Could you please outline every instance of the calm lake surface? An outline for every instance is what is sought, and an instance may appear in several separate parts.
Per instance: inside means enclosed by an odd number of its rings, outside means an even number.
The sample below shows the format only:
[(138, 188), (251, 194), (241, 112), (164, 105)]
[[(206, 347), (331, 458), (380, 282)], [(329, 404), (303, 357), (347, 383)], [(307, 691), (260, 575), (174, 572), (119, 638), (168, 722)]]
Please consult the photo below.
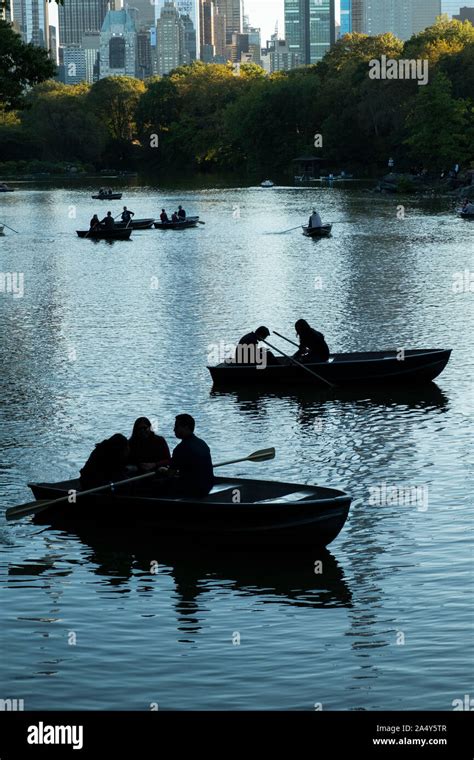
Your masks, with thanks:
[[(91, 187), (76, 185), (59, 189), (29, 185), (0, 199), (0, 220), (21, 232), (0, 238), (0, 272), (23, 274), (23, 297), (0, 291), (1, 347), (0, 414), (0, 698), (24, 699), (25, 709), (204, 709), (337, 710), (453, 710), (452, 701), (474, 693), (472, 539), (472, 303), (468, 280), (461, 292), (452, 292), (456, 274), (473, 270), (474, 226), (456, 218), (452, 199), (421, 200), (374, 196), (361, 187), (175, 190), (131, 187), (117, 203), (92, 202)], [(354, 496), (349, 521), (328, 551), (310, 556), (201, 553), (174, 555), (158, 541), (153, 551), (84, 543), (76, 536), (23, 522), (5, 523), (5, 508), (32, 500), (27, 482), (74, 478), (96, 442), (118, 431), (129, 434), (135, 417), (147, 414), (172, 446), (174, 415), (191, 412), (217, 463), (270, 445), (277, 448), (276, 460), (262, 465), (242, 464), (225, 469), (231, 475), (322, 484), (346, 489)], [(452, 359), (434, 386), (392, 394), (295, 392), (213, 392), (206, 365), (212, 344), (232, 343), (262, 323), (294, 339), (293, 322), (302, 316), (324, 332), (332, 351), (453, 347)], [(189, 213), (198, 213), (207, 225), (181, 232), (135, 231), (131, 241), (111, 244), (78, 239), (74, 230), (87, 227), (93, 212), (118, 214), (124, 203), (141, 217), (158, 216), (163, 205), (170, 213), (181, 201)], [(283, 235), (271, 234), (305, 222), (313, 205), (334, 225), (332, 238), (316, 242), (303, 237), (300, 229)], [(418, 503), (373, 505), (370, 488), (383, 485), (418, 489)], [(397, 219), (397, 204), (405, 204), (405, 219)], [(323, 561), (323, 574), (315, 574), (316, 560)]]

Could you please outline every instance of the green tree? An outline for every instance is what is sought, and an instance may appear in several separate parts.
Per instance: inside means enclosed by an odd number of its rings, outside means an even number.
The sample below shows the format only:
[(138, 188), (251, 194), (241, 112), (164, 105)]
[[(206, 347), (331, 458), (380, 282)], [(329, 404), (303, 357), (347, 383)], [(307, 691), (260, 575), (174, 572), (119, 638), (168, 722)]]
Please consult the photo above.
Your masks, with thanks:
[(111, 138), (118, 142), (131, 142), (136, 139), (136, 111), (140, 98), (145, 91), (145, 84), (140, 80), (126, 76), (112, 76), (101, 79), (92, 85), (87, 97), (87, 105), (106, 127)]
[(51, 77), (56, 73), (56, 67), (49, 58), (47, 51), (31, 44), (24, 44), (20, 37), (7, 22), (0, 20), (0, 110), (13, 110), (24, 106), (24, 93), (26, 89)]
[(472, 102), (452, 97), (452, 84), (443, 72), (438, 71), (429, 85), (420, 89), (407, 116), (407, 126), (409, 134), (405, 142), (410, 147), (413, 158), (418, 162), (423, 162), (426, 167), (439, 169), (455, 162), (465, 163), (473, 157), (472, 143), (474, 136), (474, 113)]

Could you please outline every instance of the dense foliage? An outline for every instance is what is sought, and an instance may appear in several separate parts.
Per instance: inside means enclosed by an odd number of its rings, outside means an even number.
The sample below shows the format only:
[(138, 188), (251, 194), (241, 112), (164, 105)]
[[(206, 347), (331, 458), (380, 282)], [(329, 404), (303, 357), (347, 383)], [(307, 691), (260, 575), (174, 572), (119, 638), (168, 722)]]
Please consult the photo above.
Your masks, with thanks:
[[(0, 77), (0, 161), (26, 159), (75, 162), (102, 167), (126, 168), (144, 166), (154, 169), (230, 170), (235, 168), (275, 173), (288, 170), (294, 157), (310, 154), (323, 156), (331, 167), (369, 169), (386, 167), (389, 155), (394, 157), (397, 167), (424, 166), (429, 169), (445, 168), (457, 162), (465, 166), (474, 162), (474, 26), (442, 17), (436, 24), (403, 43), (390, 34), (373, 37), (354, 33), (341, 39), (318, 65), (267, 76), (257, 65), (243, 65), (239, 77), (230, 65), (196, 63), (177, 69), (168, 76), (141, 81), (126, 77), (110, 77), (92, 85), (66, 86), (50, 80), (32, 87), (21, 101), (19, 91), (9, 91)], [(384, 55), (389, 59), (428, 60), (430, 80), (422, 86), (413, 78), (370, 78), (369, 62)], [(17, 82), (20, 87), (35, 85), (30, 73)], [(38, 67), (36, 82), (51, 75)], [(322, 148), (315, 141), (316, 134), (322, 135)]]

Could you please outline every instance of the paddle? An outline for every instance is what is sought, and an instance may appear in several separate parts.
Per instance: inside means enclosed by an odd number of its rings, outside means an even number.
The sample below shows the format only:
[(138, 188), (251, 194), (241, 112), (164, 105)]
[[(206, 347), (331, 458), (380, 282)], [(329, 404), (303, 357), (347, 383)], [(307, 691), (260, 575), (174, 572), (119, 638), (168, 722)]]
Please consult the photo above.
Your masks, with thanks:
[(282, 354), (284, 357), (297, 366), (306, 371), (322, 382), (326, 384), (332, 388), (336, 387), (333, 383), (320, 376), (303, 364), (294, 359), (286, 354), (280, 349), (275, 347), (266, 340), (262, 339), (263, 344), (264, 343), (274, 350)]
[(207, 223), (203, 221), (201, 221), (199, 219), (198, 224), (204, 225)]
[(284, 231), (273, 233), (267, 233), (270, 234), (285, 234), (291, 231), (301, 228), (301, 224), (300, 224), (295, 227), (288, 229)]
[(0, 224), (1, 224), (5, 227), (6, 227), (17, 234), (19, 234), (19, 232), (10, 227), (6, 224), (4, 222), (0, 222)]
[(273, 330), (272, 332), (279, 337), (285, 340), (289, 343), (299, 348), (299, 345), (295, 342), (278, 333), (278, 332)]
[[(9, 508), (6, 512), (6, 517), (7, 521), (15, 520), (38, 513), (51, 506), (69, 501), (70, 495), (52, 500), (39, 500), (22, 505)], [(215, 464), (212, 466), (215, 468), (246, 461), (261, 462), (275, 458), (275, 448), (268, 448), (257, 451), (246, 457)], [(105, 485), (84, 491), (76, 491), (75, 497), (93, 494), (120, 486), (125, 485), (145, 479), (153, 476), (157, 473), (154, 471), (148, 473), (121, 481), (117, 483), (109, 483)]]

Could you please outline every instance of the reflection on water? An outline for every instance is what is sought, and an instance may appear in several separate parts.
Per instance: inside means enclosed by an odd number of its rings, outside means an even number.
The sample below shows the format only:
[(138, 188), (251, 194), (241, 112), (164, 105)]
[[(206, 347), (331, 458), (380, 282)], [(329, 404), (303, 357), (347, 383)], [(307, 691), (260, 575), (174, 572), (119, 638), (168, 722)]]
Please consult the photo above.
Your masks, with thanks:
[[(0, 590), (2, 610), (0, 679), (5, 695), (25, 699), (25, 709), (146, 709), (156, 700), (162, 709), (311, 709), (319, 700), (325, 709), (451, 709), (452, 699), (472, 690), (472, 666), (466, 659), (465, 639), (472, 611), (470, 452), (472, 349), (466, 325), (473, 315), (470, 293), (452, 294), (453, 274), (471, 268), (474, 227), (453, 218), (446, 202), (406, 199), (406, 219), (398, 221), (394, 199), (370, 197), (357, 188), (206, 189), (200, 192), (130, 188), (123, 200), (144, 218), (181, 202), (207, 224), (180, 234), (134, 233), (130, 242), (104, 243), (78, 239), (73, 232), (97, 211), (90, 189), (73, 185), (57, 190), (23, 189), (2, 200), (2, 218), (21, 233), (1, 239), (0, 270), (24, 273), (24, 298), (0, 294), (1, 341), (0, 346)], [(39, 529), (27, 523), (4, 524), (4, 509), (31, 499), (27, 481), (74, 478), (96, 442), (115, 431), (130, 434), (134, 418), (146, 414), (172, 446), (174, 415), (185, 410), (193, 415), (217, 462), (275, 445), (278, 456), (264, 465), (245, 463), (229, 467), (229, 475), (342, 487), (354, 496), (346, 528), (326, 552), (312, 555), (208, 552), (177, 553), (161, 543), (145, 546)], [(234, 342), (261, 323), (288, 336), (300, 316), (322, 329), (333, 352), (396, 348), (454, 348), (452, 358), (435, 385), (399, 390), (242, 389), (230, 391), (214, 390), (206, 367), (212, 346)], [(383, 484), (425, 488), (429, 502), (423, 512), (414, 504), (371, 504), (369, 488)], [(323, 218), (333, 223), (332, 237), (316, 244), (299, 233), (267, 234), (296, 226), (316, 203)], [(67, 215), (72, 203), (78, 210), (77, 221)]]

